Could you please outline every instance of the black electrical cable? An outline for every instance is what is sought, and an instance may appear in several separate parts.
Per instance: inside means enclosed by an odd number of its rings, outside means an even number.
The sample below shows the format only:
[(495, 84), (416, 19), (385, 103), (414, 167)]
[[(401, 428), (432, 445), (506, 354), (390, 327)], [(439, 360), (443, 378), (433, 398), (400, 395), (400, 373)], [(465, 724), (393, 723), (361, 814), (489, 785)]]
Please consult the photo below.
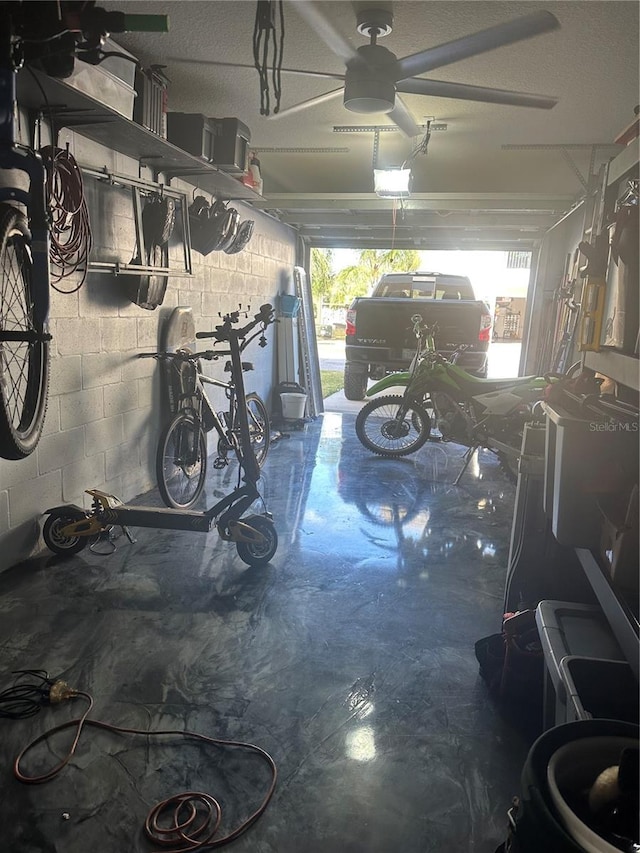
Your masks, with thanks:
[(253, 46), (254, 64), (258, 72), (260, 89), (260, 115), (269, 115), (269, 97), (268, 80), (266, 76), (266, 70), (261, 62), (260, 51), (261, 43), (264, 32), (264, 27), (263, 25), (264, 17), (267, 13), (266, 8), (269, 4), (264, 0), (258, 0), (254, 25), (253, 42)]
[(38, 714), (49, 697), (50, 693), (50, 686), (54, 683), (49, 677), (47, 672), (43, 670), (19, 670), (14, 672), (16, 678), (13, 685), (0, 692), (0, 718), (15, 719), (13, 720), (24, 719)]
[[(283, 0), (258, 0), (256, 8), (253, 37), (253, 46), (254, 64), (259, 74), (260, 92), (260, 114), (269, 116), (270, 110), (269, 65), (269, 51), (271, 38), (273, 40), (273, 53), (271, 67), (271, 72), (275, 102), (274, 115), (280, 110), (281, 88), (281, 71), (283, 59), (284, 43), (284, 7)], [(277, 29), (275, 6), (278, 2), (280, 30), (280, 36)]]
[(274, 108), (274, 114), (278, 113), (280, 108), (281, 92), (281, 71), (283, 59), (285, 26), (284, 28), (284, 13), (283, 0), (278, 0), (278, 4), (280, 24), (280, 44), (278, 45), (277, 34), (274, 27), (274, 53), (272, 75), (274, 90), (275, 105)]
[[(42, 784), (56, 777), (70, 761), (75, 753), (84, 727), (93, 727), (119, 734), (138, 735), (146, 737), (180, 736), (213, 746), (238, 748), (255, 753), (269, 766), (271, 780), (259, 805), (235, 828), (222, 837), (215, 838), (222, 819), (221, 806), (215, 798), (205, 792), (191, 791), (172, 796), (154, 805), (145, 819), (144, 830), (149, 840), (163, 849), (164, 853), (187, 853), (214, 849), (235, 840), (253, 825), (265, 811), (273, 795), (277, 779), (277, 768), (273, 759), (266, 751), (254, 744), (238, 741), (218, 739), (186, 730), (159, 730), (153, 731), (118, 726), (88, 718), (93, 705), (91, 694), (72, 688), (65, 682), (59, 680), (52, 682), (48, 677), (41, 680), (52, 686), (46, 691), (52, 703), (81, 698), (88, 702), (86, 710), (78, 717), (49, 729), (29, 743), (14, 760), (14, 775), (21, 782), (28, 784)], [(76, 729), (72, 743), (65, 756), (51, 770), (39, 775), (29, 775), (19, 767), (26, 754), (39, 744), (46, 742), (55, 734), (70, 728)]]

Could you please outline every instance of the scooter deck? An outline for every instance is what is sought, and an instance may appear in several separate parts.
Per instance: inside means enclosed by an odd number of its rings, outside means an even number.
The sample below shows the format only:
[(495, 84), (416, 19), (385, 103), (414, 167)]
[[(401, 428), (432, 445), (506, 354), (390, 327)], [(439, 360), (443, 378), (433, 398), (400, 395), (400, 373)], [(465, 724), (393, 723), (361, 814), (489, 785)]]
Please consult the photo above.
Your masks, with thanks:
[[(208, 533), (212, 528), (215, 518), (203, 512), (141, 506), (137, 507), (122, 504), (113, 513), (116, 517), (112, 522), (122, 525), (137, 527), (147, 527), (165, 529), (186, 530), (196, 532)], [(105, 514), (108, 520), (109, 510)]]

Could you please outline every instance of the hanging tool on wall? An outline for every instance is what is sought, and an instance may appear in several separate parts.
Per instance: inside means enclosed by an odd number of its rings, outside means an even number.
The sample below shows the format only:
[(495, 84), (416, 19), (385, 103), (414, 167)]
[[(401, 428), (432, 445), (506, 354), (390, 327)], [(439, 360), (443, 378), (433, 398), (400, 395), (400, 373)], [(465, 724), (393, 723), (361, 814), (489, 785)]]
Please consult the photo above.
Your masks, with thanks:
[(270, 115), (269, 60), (269, 43), (273, 39), (273, 55), (271, 61), (271, 73), (275, 105), (273, 110), (274, 114), (279, 113), (281, 93), (281, 72), (284, 43), (284, 17), (283, 0), (258, 0), (256, 10), (253, 39), (254, 63), (259, 75), (260, 85), (260, 114), (266, 116)]
[(608, 251), (608, 237), (606, 232), (601, 232), (596, 238), (593, 244), (584, 241), (579, 244), (579, 249), (588, 261), (580, 270), (585, 279), (581, 310), (579, 350), (584, 351), (599, 351), (604, 308)]

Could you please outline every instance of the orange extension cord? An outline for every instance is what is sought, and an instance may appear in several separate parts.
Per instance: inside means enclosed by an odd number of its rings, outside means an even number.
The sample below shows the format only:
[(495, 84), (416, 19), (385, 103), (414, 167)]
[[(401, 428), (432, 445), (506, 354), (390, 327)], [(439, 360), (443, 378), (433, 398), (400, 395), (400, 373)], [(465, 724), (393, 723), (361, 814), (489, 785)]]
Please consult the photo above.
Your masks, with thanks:
[[(151, 731), (117, 726), (88, 718), (93, 705), (93, 699), (88, 693), (70, 688), (65, 682), (57, 681), (51, 688), (50, 699), (52, 703), (82, 697), (88, 702), (88, 707), (82, 715), (52, 728), (36, 738), (20, 752), (14, 763), (14, 774), (18, 781), (29, 784), (40, 784), (51, 780), (65, 767), (74, 755), (84, 727), (91, 726), (120, 734), (151, 736), (181, 735), (210, 745), (235, 747), (255, 752), (267, 763), (271, 772), (271, 780), (267, 792), (258, 808), (235, 829), (223, 837), (214, 838), (220, 826), (222, 815), (221, 806), (215, 798), (207, 793), (190, 791), (175, 795), (156, 804), (146, 817), (144, 829), (148, 839), (161, 848), (157, 853), (185, 853), (189, 851), (202, 851), (219, 847), (236, 839), (258, 820), (265, 810), (274, 792), (277, 778), (277, 769), (274, 761), (266, 751), (255, 745), (243, 742), (217, 739), (190, 731), (170, 730)], [(27, 753), (38, 744), (48, 740), (53, 735), (72, 727), (77, 730), (67, 755), (51, 770), (41, 775), (31, 776), (21, 770), (20, 765)]]

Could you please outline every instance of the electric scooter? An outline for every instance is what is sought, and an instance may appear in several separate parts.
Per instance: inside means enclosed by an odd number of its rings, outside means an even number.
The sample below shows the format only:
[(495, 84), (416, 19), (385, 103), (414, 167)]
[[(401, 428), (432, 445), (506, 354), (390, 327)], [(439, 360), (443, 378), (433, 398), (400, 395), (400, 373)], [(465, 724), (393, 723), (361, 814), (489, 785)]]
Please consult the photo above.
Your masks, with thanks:
[[(252, 449), (246, 407), (238, 404), (238, 421), (240, 429), (240, 446), (237, 454), (243, 476), (237, 487), (208, 510), (198, 511), (127, 505), (115, 496), (97, 489), (86, 490), (93, 499), (91, 509), (87, 510), (73, 504), (54, 507), (44, 512), (48, 516), (43, 529), (43, 538), (48, 548), (57, 554), (68, 555), (80, 552), (91, 540), (115, 526), (120, 526), (131, 542), (135, 542), (128, 526), (180, 530), (207, 533), (215, 526), (221, 539), (235, 542), (238, 555), (247, 565), (258, 566), (268, 563), (277, 552), (278, 538), (270, 513), (242, 516), (260, 496), (257, 485), (260, 475), (260, 469)], [(224, 316), (223, 323), (212, 332), (197, 333), (196, 338), (214, 338), (216, 342), (228, 344), (228, 351), (208, 351), (199, 355), (205, 358), (215, 358), (230, 354), (232, 380), (235, 384), (237, 399), (243, 402), (245, 395), (241, 357), (241, 343), (260, 324), (263, 332), (275, 320), (273, 306), (265, 304), (249, 323), (240, 328), (233, 328), (239, 322), (240, 312), (236, 311)], [(259, 345), (267, 346), (264, 335)]]

